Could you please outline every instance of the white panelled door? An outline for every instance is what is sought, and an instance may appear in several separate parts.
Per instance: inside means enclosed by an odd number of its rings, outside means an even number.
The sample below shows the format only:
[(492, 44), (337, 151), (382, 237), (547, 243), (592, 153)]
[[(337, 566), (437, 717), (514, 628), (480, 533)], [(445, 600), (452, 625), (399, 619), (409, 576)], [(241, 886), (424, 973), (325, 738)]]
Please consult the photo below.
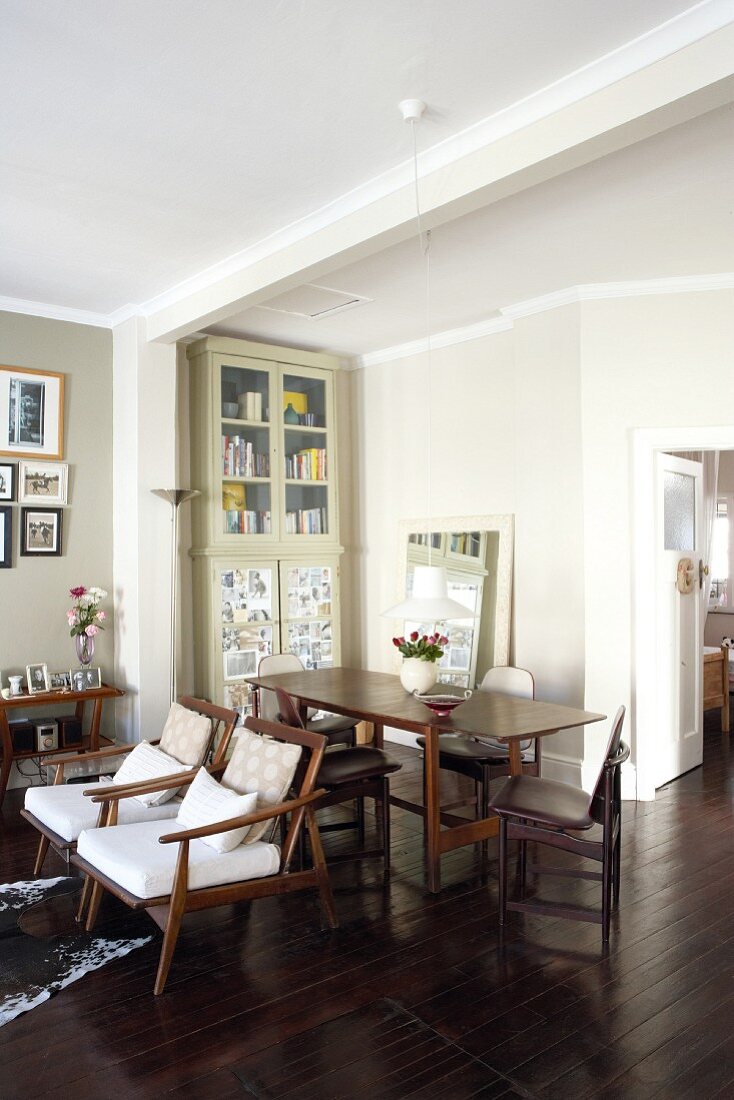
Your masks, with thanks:
[[(656, 788), (702, 763), (703, 742), (702, 675), (702, 651), (699, 572), (701, 559), (703, 506), (702, 487), (702, 464), (659, 453), (656, 457), (656, 592), (657, 626), (656, 668), (657, 688)], [(682, 559), (691, 559), (690, 592), (681, 592), (677, 582)]]

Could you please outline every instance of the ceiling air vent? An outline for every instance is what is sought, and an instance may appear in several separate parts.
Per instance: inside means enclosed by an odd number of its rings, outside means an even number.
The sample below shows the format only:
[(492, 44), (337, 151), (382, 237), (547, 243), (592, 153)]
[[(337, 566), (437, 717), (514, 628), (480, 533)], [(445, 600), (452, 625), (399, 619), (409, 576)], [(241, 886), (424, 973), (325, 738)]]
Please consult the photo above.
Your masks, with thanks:
[(302, 286), (288, 291), (257, 307), (312, 320), (321, 320), (373, 300), (364, 296), (338, 291), (330, 288), (311, 284), (305, 284)]

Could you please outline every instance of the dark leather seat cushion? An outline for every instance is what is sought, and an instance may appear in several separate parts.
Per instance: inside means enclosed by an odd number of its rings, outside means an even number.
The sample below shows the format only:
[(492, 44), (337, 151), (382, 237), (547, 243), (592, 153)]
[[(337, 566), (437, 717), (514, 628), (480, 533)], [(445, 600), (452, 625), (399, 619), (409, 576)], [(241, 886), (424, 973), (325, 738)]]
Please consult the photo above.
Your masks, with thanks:
[[(439, 736), (439, 755), (449, 758), (475, 761), (481, 763), (485, 762), (501, 764), (507, 764), (509, 760), (509, 752), (498, 747), (477, 741), (468, 737), (447, 734)], [(422, 749), (425, 745), (425, 737), (417, 737), (417, 743)], [(532, 756), (523, 755), (523, 760), (530, 761)]]
[(331, 715), (325, 718), (309, 720), (306, 727), (311, 731), (318, 733), (328, 737), (331, 734), (348, 731), (354, 729), (358, 723), (356, 719), (338, 715)]
[(366, 746), (359, 746), (325, 753), (316, 781), (317, 786), (333, 787), (386, 775), (400, 769), (401, 764), (391, 759), (383, 750)]
[(516, 776), (508, 779), (490, 802), (490, 808), (500, 814), (530, 819), (536, 823), (572, 830), (586, 830), (595, 823), (589, 814), (589, 795), (583, 790), (564, 783), (530, 776)]

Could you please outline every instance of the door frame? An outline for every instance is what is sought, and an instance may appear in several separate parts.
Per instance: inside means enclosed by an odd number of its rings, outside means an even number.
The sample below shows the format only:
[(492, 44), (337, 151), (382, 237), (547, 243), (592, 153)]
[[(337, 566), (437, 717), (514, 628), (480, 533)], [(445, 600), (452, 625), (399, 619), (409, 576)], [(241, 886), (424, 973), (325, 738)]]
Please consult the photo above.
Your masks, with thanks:
[(734, 426), (672, 427), (633, 429), (631, 434), (632, 520), (632, 647), (631, 690), (632, 730), (635, 748), (636, 798), (642, 801), (655, 799), (655, 761), (656, 739), (654, 735), (645, 736), (645, 731), (654, 731), (656, 727), (656, 679), (650, 675), (651, 660), (656, 652), (656, 585), (650, 581), (656, 577), (657, 557), (655, 550), (655, 454), (663, 451), (734, 450)]

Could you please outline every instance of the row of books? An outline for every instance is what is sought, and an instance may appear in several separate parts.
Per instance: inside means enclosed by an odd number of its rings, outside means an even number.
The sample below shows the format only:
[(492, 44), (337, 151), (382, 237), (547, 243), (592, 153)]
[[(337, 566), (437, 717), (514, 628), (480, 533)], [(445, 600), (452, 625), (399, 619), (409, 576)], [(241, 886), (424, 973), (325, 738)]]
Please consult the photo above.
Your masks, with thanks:
[(263, 421), (262, 393), (258, 392), (246, 392), (238, 395), (237, 401), (239, 418), (251, 421)]
[(255, 452), (251, 441), (239, 436), (224, 436), (222, 438), (222, 471), (224, 476), (237, 477), (270, 477), (270, 461), (268, 453)]
[(327, 508), (322, 507), (286, 512), (286, 520), (285, 529), (287, 534), (328, 534)]
[(285, 463), (285, 474), (286, 478), (301, 480), (324, 481), (327, 477), (327, 453), (325, 449), (315, 448), (306, 448), (290, 456), (286, 456)]
[(270, 511), (224, 510), (225, 533), (242, 534), (271, 534), (271, 516)]

